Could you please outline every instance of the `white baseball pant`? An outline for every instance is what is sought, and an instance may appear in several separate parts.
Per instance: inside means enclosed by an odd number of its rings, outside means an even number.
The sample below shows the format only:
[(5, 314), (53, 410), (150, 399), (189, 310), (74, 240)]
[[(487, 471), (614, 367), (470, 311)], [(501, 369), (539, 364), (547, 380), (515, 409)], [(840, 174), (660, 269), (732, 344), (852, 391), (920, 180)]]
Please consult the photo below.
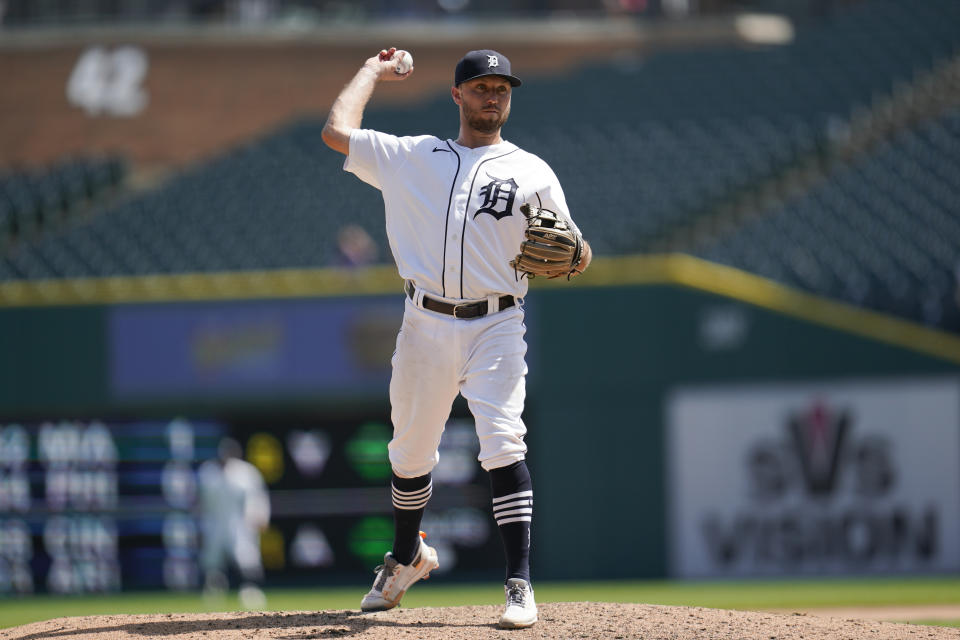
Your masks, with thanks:
[(257, 580), (262, 578), (263, 571), (259, 541), (261, 532), (238, 518), (224, 521), (206, 521), (201, 556), (201, 565), (206, 572), (217, 570), (226, 572), (232, 563), (239, 570), (244, 580)]
[[(521, 418), (525, 398), (526, 352), (524, 315), (520, 305), (473, 319), (462, 319), (420, 308), (407, 297), (404, 316), (392, 362), (393, 370), (390, 386), (390, 395), (394, 433), (389, 446), (389, 458), (394, 471), (399, 477), (418, 477), (430, 472), (439, 460), (438, 448), (445, 425), (458, 392), (465, 398), (474, 417), (480, 448), (478, 459), (486, 471), (524, 459), (527, 448), (524, 442), (526, 428)], [(458, 302), (436, 296), (431, 296), (443, 301)]]

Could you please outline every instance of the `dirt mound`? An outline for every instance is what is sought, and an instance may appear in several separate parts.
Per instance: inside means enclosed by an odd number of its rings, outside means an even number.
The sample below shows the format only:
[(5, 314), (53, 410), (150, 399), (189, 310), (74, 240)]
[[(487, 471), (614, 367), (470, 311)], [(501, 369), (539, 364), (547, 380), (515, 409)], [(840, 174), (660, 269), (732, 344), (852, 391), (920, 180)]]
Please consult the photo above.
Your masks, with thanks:
[(389, 640), (408, 638), (454, 640), (556, 638), (674, 640), (694, 639), (703, 640), (787, 640), (803, 638), (808, 640), (909, 639), (960, 639), (960, 629), (794, 614), (786, 614), (632, 604), (589, 603), (541, 603), (539, 624), (528, 630), (505, 631), (495, 628), (500, 606), (401, 609), (365, 615), (354, 610), (315, 612), (246, 612), (211, 614), (170, 614), (139, 616), (98, 616), (55, 619), (0, 631), (0, 639), (31, 640), (66, 638), (73, 640), (117, 640), (131, 638), (163, 638), (169, 640), (258, 639), (263, 638), (294, 639), (358, 638), (364, 640)]

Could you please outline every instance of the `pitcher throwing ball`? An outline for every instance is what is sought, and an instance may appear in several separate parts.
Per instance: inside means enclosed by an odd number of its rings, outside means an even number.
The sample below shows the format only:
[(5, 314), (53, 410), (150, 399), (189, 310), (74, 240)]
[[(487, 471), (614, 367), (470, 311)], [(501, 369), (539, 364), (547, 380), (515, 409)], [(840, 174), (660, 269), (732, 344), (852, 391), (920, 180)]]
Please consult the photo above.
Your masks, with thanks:
[(405, 591), (442, 562), (420, 532), (421, 519), (432, 492), (431, 471), (439, 460), (438, 446), (455, 397), (462, 393), (474, 417), (480, 445), (479, 461), (490, 477), (493, 515), (498, 525), (506, 556), (506, 608), (499, 622), (502, 628), (529, 627), (538, 620), (529, 567), (533, 490), (526, 462), (525, 426), (521, 419), (525, 399), (526, 351), (523, 300), (530, 276), (573, 277), (589, 266), (592, 252), (572, 220), (560, 185), (551, 168), (538, 157), (503, 139), (500, 132), (510, 113), (512, 90), (521, 85), (506, 56), (491, 50), (470, 51), (456, 64), (451, 96), (459, 111), (459, 134), (455, 140), (428, 136), (402, 137), (360, 128), (364, 109), (379, 81), (404, 81), (414, 69), (398, 75), (394, 47), (368, 59), (335, 101), (322, 134), (326, 145), (348, 156), (343, 167), (384, 194), (387, 237), (401, 277), (405, 280), (405, 312), (392, 362), (390, 393), (394, 433), (389, 446), (395, 531), (394, 543), (361, 605), (363, 612), (397, 607)]

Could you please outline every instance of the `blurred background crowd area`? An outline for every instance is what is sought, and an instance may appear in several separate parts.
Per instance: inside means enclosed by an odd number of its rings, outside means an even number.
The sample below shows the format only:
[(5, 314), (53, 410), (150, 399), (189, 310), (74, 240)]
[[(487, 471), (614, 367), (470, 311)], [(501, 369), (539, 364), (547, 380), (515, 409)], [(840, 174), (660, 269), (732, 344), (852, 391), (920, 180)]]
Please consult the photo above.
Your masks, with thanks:
[(484, 16), (519, 17), (541, 17), (560, 14), (567, 14), (591, 17), (610, 14), (681, 17), (726, 13), (737, 10), (757, 8), (767, 11), (788, 12), (798, 16), (826, 14), (836, 6), (853, 3), (858, 0), (498, 0), (360, 0), (351, 2), (339, 0), (49, 0), (3, 0), (4, 16), (6, 25), (31, 26), (42, 24), (101, 24), (148, 20), (178, 23), (208, 20), (264, 25), (273, 22), (301, 22), (309, 24), (318, 20), (453, 16), (468, 18)]
[(364, 125), (400, 134), (456, 135), (457, 119), (449, 94), (453, 65), (467, 49), (491, 47), (506, 53), (525, 83), (516, 93), (505, 137), (544, 158), (558, 174), (575, 217), (600, 256), (680, 252), (742, 269), (811, 293), (950, 331), (960, 331), (960, 4), (955, 0), (588, 0), (357, 2), (253, 0), (5, 1), (0, 12), (0, 282), (112, 276), (350, 266), (390, 262), (379, 194), (341, 171), (342, 158), (322, 145), (320, 131), (332, 100), (366, 57), (391, 44), (414, 52), (417, 73), (408, 81), (377, 90)]

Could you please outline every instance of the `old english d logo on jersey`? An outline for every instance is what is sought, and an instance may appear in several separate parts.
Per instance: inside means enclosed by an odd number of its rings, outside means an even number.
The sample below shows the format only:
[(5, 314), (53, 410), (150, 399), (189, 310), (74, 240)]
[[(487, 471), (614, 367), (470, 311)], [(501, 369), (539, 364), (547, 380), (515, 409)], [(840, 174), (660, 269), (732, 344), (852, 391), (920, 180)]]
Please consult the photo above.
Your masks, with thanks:
[(488, 213), (498, 220), (511, 215), (518, 185), (513, 178), (504, 180), (489, 176), (493, 178), (491, 182), (479, 189), (478, 194), (485, 199), (474, 215), (474, 219), (481, 213)]

